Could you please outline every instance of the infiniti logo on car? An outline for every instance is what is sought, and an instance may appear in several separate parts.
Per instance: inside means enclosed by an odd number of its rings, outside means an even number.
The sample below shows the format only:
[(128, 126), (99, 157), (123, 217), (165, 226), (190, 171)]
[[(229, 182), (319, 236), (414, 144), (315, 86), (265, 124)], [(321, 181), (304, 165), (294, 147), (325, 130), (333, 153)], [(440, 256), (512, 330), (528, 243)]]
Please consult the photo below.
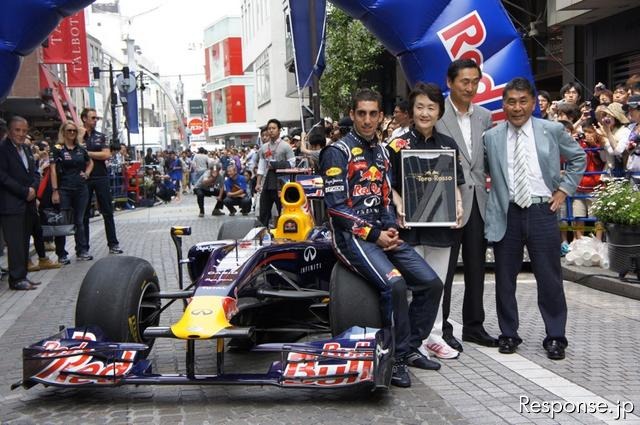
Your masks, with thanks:
[(314, 260), (316, 258), (317, 252), (315, 247), (310, 246), (304, 249), (303, 257), (306, 262), (310, 262)]

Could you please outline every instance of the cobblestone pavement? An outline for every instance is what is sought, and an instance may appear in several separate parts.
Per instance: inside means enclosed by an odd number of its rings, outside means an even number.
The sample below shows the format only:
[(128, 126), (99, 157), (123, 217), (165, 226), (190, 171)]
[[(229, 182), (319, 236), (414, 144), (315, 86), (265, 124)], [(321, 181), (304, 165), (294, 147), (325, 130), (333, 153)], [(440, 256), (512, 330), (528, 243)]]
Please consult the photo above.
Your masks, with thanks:
[[(466, 343), (459, 359), (442, 361), (443, 368), (437, 372), (413, 370), (413, 386), (409, 389), (396, 389), (373, 394), (343, 390), (337, 391), (284, 390), (268, 387), (150, 386), (92, 390), (80, 390), (37, 387), (10, 391), (10, 385), (21, 378), (20, 348), (57, 332), (58, 325), (73, 325), (76, 296), (84, 275), (92, 262), (74, 262), (62, 269), (35, 273), (31, 277), (44, 282), (38, 291), (23, 292), (9, 291), (3, 281), (0, 289), (0, 424), (122, 424), (126, 423), (175, 424), (246, 424), (351, 423), (360, 424), (509, 424), (640, 423), (640, 413), (626, 415), (626, 420), (616, 420), (618, 402), (630, 402), (640, 410), (640, 345), (638, 328), (640, 323), (640, 301), (608, 294), (569, 282), (565, 282), (569, 311), (567, 359), (557, 362), (548, 360), (541, 345), (545, 330), (537, 309), (535, 283), (531, 275), (523, 274), (518, 290), (522, 343), (516, 355), (499, 355), (496, 350)], [(169, 227), (174, 224), (191, 225), (194, 234), (185, 239), (185, 245), (215, 238), (219, 224), (231, 217), (198, 217), (194, 196), (186, 196), (182, 203), (165, 205), (119, 213), (116, 219), (119, 239), (127, 254), (146, 258), (155, 268), (164, 289), (177, 289), (175, 252), (169, 236)], [(162, 339), (157, 342), (150, 357), (157, 372), (184, 371), (184, 342)], [(264, 371), (274, 357), (235, 352), (227, 354), (228, 369)], [(485, 298), (487, 330), (495, 336), (498, 332), (495, 310), (493, 277), (488, 274)], [(197, 370), (213, 370), (214, 344), (210, 341), (197, 343)], [(107, 255), (102, 220), (92, 222), (92, 253), (97, 259)], [(565, 413), (534, 413), (533, 404), (521, 409), (520, 401), (524, 396), (533, 402), (564, 403)], [(569, 412), (581, 403), (608, 403), (611, 413), (599, 415)], [(458, 275), (453, 292), (452, 319), (459, 321), (463, 288)], [(177, 302), (160, 320), (167, 325), (179, 319), (180, 308)]]

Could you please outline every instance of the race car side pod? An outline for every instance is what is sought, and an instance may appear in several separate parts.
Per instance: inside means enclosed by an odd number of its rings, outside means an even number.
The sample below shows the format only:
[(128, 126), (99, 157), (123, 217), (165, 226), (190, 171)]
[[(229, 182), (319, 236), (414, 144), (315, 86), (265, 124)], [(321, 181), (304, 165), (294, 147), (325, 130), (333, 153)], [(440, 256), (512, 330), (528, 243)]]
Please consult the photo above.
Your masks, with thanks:
[[(180, 290), (183, 290), (183, 273), (182, 264), (190, 262), (187, 260), (183, 261), (182, 246), (182, 236), (186, 236), (191, 235), (192, 231), (190, 226), (172, 226), (170, 230), (171, 238), (175, 246), (177, 255), (178, 273), (178, 281)], [(183, 300), (183, 307), (186, 308), (188, 303), (186, 297)]]

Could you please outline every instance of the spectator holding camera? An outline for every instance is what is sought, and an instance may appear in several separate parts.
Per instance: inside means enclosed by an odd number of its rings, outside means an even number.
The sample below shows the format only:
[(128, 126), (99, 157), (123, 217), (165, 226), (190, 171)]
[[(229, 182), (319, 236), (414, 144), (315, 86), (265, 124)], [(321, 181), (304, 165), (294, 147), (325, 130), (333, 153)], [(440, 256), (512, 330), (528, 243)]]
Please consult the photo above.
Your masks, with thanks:
[(627, 125), (629, 121), (626, 116), (621, 104), (613, 102), (608, 106), (599, 106), (596, 110), (596, 117), (598, 120), (598, 133), (604, 140), (604, 148), (607, 153), (607, 163), (614, 177), (621, 177), (624, 173), (624, 167), (623, 154), (625, 153), (631, 132)]
[[(580, 197), (590, 195), (601, 180), (601, 174), (604, 170), (606, 166), (606, 153), (603, 149), (603, 139), (596, 131), (596, 121), (591, 118), (589, 118), (583, 122), (583, 132), (577, 133), (576, 138), (577, 141), (585, 151), (587, 162), (585, 172), (577, 188), (576, 193), (578, 197), (574, 198), (572, 202), (573, 216), (581, 218), (593, 218), (591, 211), (592, 199), (585, 197)], [(576, 228), (573, 235), (578, 239), (583, 237), (585, 231), (581, 230), (584, 225), (584, 221), (579, 220), (575, 220), (573, 224)], [(597, 231), (596, 236), (599, 240), (602, 236), (602, 231)]]
[(629, 127), (630, 133), (629, 139), (627, 147), (628, 156), (626, 164), (626, 171), (632, 174), (640, 173), (640, 125), (639, 127), (640, 119), (640, 95), (634, 95), (629, 97), (627, 105), (628, 107), (628, 113), (632, 123)]

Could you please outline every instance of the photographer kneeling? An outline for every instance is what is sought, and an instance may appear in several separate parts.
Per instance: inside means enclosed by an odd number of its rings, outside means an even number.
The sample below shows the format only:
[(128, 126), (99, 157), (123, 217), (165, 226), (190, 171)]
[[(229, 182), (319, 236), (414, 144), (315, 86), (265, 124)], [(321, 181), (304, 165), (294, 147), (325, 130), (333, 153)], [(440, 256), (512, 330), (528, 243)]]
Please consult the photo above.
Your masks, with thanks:
[(212, 214), (213, 216), (224, 215), (222, 208), (223, 206), (222, 201), (224, 193), (224, 178), (220, 171), (220, 166), (213, 166), (204, 172), (195, 183), (194, 193), (196, 194), (199, 211), (199, 217), (204, 217), (204, 197), (216, 197), (216, 204)]

